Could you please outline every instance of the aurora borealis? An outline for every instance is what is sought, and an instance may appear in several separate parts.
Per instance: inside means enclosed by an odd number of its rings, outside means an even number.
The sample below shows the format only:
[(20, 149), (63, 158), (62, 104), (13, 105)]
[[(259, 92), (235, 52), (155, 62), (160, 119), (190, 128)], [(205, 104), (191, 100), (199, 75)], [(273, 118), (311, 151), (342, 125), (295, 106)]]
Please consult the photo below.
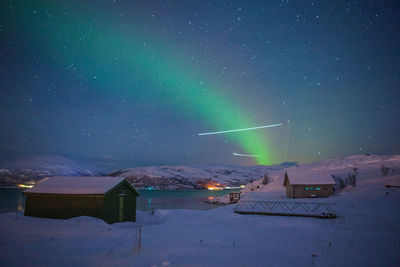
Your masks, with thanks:
[[(84, 160), (109, 168), (156, 164), (271, 164), (286, 161), (306, 162), (318, 159), (364, 153), (400, 153), (400, 144), (396, 142), (400, 128), (393, 120), (399, 115), (399, 41), (395, 33), (399, 30), (398, 2), (385, 3), (342, 1), (333, 3), (301, 1), (231, 1), (192, 1), (188, 2), (148, 1), (50, 1), (2, 1), (1, 6), (1, 46), (0, 121), (5, 130), (0, 133), (0, 159), (36, 154), (56, 154)], [(252, 127), (284, 122), (281, 127), (203, 137), (196, 135), (201, 132), (211, 132)], [(253, 158), (234, 157), (232, 153), (258, 155)]]

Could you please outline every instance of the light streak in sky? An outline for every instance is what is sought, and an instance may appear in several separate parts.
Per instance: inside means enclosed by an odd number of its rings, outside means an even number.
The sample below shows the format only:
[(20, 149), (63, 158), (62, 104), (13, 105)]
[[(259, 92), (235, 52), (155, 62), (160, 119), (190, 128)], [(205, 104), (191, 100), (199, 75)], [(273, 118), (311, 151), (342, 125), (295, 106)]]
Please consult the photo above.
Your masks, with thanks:
[(244, 131), (255, 130), (265, 128), (269, 128), (273, 127), (282, 126), (283, 124), (281, 123), (277, 123), (279, 124), (275, 124), (260, 126), (247, 128), (237, 129), (228, 130), (212, 132), (202, 133), (198, 133), (199, 136), (207, 135), (211, 135), (227, 133), (236, 132)]
[(233, 153), (234, 156), (249, 157), (259, 157), (259, 155), (244, 154), (237, 153)]

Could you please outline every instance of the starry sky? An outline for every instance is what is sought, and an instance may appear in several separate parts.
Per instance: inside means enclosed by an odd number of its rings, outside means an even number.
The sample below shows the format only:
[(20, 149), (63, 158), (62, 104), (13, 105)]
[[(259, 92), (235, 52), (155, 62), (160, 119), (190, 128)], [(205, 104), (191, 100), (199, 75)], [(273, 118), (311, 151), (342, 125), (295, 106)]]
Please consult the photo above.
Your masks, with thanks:
[[(272, 164), (288, 161), (304, 163), (328, 158), (367, 153), (391, 154), (400, 153), (400, 82), (400, 5), (397, 1), (181, 1), (0, 1), (0, 160), (36, 155), (62, 155), (75, 160), (88, 162), (106, 169), (150, 165), (232, 164), (237, 165)], [(251, 127), (281, 123), (279, 127), (199, 137), (198, 133)], [(258, 155), (258, 157), (239, 157), (232, 153)]]

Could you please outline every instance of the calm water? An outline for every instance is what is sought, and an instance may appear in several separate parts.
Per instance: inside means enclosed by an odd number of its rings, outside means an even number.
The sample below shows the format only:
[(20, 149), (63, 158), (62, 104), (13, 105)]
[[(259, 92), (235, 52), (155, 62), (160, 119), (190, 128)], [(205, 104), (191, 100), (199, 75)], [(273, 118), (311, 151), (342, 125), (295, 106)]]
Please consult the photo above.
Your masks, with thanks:
[[(174, 190), (168, 191), (154, 190), (150, 191), (144, 190), (140, 190), (140, 196), (137, 202), (137, 208), (140, 210), (163, 209), (186, 209), (205, 210), (217, 207), (218, 206), (203, 202), (211, 198), (229, 194), (229, 192), (237, 192), (240, 190), (232, 190), (212, 191), (204, 189), (206, 190), (188, 190), (182, 191)], [(15, 188), (0, 188), (0, 213), (22, 211), (25, 204), (25, 198), (22, 192), (23, 190)]]

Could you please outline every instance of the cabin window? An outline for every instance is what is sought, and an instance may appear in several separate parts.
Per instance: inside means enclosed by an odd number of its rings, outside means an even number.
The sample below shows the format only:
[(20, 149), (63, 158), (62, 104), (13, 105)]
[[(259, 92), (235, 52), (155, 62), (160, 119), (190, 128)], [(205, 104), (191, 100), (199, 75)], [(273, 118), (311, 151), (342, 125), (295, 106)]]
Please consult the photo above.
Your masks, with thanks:
[(308, 191), (311, 190), (316, 191), (327, 190), (327, 187), (323, 187), (317, 186), (316, 187), (312, 186), (308, 186), (303, 189)]

